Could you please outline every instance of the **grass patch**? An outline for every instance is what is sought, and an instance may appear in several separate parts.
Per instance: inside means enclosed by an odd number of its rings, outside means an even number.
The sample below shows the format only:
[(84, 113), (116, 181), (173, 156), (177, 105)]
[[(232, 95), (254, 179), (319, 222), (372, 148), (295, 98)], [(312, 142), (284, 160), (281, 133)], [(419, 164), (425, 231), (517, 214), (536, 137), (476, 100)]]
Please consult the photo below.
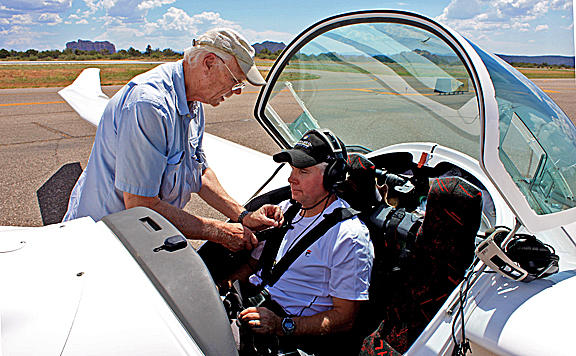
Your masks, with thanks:
[(575, 69), (558, 69), (536, 68), (515, 68), (518, 70), (529, 79), (575, 79)]
[(159, 64), (142, 63), (140, 64), (60, 64), (38, 65), (0, 65), (0, 88), (19, 88), (42, 87), (63, 87), (71, 84), (84, 69), (89, 68), (100, 68), (101, 83), (104, 85), (122, 85), (126, 83), (135, 76), (156, 67)]
[(261, 59), (256, 58), (255, 61), (256, 66), (263, 67), (272, 67), (275, 62), (276, 61), (271, 60)]
[[(102, 85), (123, 85), (135, 76), (151, 69), (159, 65), (147, 62), (124, 64), (120, 60), (117, 64), (93, 64), (89, 63), (69, 64), (23, 65), (0, 65), (0, 88), (60, 87), (64, 87), (70, 85), (85, 68), (100, 68), (100, 73)], [(517, 69), (530, 79), (575, 78), (575, 71), (571, 69), (520, 68), (519, 68)], [(319, 70), (345, 72), (364, 72), (356, 65), (313, 64), (302, 62), (290, 63), (289, 68), (304, 70)], [(317, 75), (297, 71), (291, 72), (282, 72), (279, 81), (311, 80), (321, 78)], [(445, 66), (443, 70), (456, 77), (466, 77), (467, 72), (461, 67)], [(411, 76), (402, 66), (392, 64), (391, 69), (401, 76)], [(256, 64), (260, 67), (272, 67), (273, 61), (265, 60), (257, 60)], [(265, 78), (269, 70), (259, 70)]]
[[(307, 80), (320, 79), (321, 77), (317, 75), (301, 72), (282, 72), (277, 82), (288, 81)], [(270, 71), (264, 70), (260, 70), (260, 72), (265, 79)]]
[[(157, 66), (159, 64), (147, 63), (143, 62), (138, 64), (123, 64), (120, 62), (116, 64), (58, 64), (36, 65), (0, 65), (0, 89), (13, 88), (54, 87), (64, 87), (70, 85), (85, 68), (100, 68), (101, 85), (124, 85), (134, 77)], [(281, 81), (290, 80), (290, 81), (301, 80), (318, 79), (320, 76), (304, 73), (299, 73), (283, 73), (280, 78)], [(271, 66), (273, 62), (262, 60), (257, 63), (258, 66)], [(269, 70), (260, 70), (261, 73), (265, 78)]]

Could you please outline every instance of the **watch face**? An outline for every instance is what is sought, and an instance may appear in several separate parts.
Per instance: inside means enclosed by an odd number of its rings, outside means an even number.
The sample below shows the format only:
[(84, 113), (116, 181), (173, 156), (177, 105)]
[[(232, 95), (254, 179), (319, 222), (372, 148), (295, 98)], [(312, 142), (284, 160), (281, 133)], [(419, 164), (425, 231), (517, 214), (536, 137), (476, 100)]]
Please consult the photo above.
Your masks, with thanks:
[(282, 322), (282, 327), (285, 333), (290, 333), (294, 330), (295, 326), (295, 323), (293, 319), (289, 317), (285, 318), (284, 318)]
[(293, 319), (287, 319), (284, 324), (287, 329), (291, 329), (294, 328), (294, 323)]

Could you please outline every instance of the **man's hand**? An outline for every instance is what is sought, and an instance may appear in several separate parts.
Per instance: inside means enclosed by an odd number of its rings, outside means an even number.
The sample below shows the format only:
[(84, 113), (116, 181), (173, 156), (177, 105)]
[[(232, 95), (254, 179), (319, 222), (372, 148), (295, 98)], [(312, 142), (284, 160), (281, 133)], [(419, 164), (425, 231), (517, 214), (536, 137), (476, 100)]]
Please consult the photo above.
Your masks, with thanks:
[(282, 319), (267, 308), (263, 307), (251, 307), (242, 311), (239, 316), (240, 320), (250, 326), (253, 332), (260, 334), (282, 334), (282, 329), (281, 327)]
[(221, 237), (219, 243), (233, 252), (237, 252), (243, 249), (252, 250), (259, 242), (250, 229), (238, 223), (223, 223), (220, 225), (221, 231)]
[(257, 231), (267, 227), (280, 227), (283, 222), (283, 213), (279, 206), (275, 205), (266, 204), (261, 207), (257, 210), (246, 215), (243, 220), (243, 225)]

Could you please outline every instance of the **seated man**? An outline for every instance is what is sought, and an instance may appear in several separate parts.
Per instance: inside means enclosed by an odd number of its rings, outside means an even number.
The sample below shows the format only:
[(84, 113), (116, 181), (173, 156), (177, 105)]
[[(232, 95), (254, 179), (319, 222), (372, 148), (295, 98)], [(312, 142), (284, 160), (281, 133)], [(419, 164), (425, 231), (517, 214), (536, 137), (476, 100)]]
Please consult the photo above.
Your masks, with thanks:
[[(264, 247), (266, 243), (272, 244), (272, 239), (263, 242), (253, 251), (251, 261), (232, 276), (230, 280), (238, 279), (262, 286), (277, 308), (276, 313), (265, 307), (249, 307), (240, 313), (239, 319), (256, 334), (270, 334), (280, 336), (280, 350), (288, 351), (283, 345), (291, 346), (315, 355), (330, 354), (336, 349), (344, 356), (341, 346), (351, 343), (345, 338), (318, 338), (317, 336), (349, 331), (352, 327), (362, 301), (368, 299), (368, 289), (374, 254), (367, 227), (355, 216), (336, 223), (304, 250), (275, 282), (269, 283), (261, 270), (251, 276), (263, 250), (269, 254)], [(292, 197), (301, 207), (284, 235), (277, 251), (272, 252), (275, 257), (274, 266), (312, 230), (331, 213), (339, 208), (348, 208), (348, 204), (335, 195), (335, 186), (346, 177), (346, 153), (339, 140), (328, 131), (310, 130), (292, 149), (277, 154), (273, 157), (276, 162), (287, 162), (293, 167), (289, 180)], [(279, 204), (284, 212), (296, 202), (290, 200)]]

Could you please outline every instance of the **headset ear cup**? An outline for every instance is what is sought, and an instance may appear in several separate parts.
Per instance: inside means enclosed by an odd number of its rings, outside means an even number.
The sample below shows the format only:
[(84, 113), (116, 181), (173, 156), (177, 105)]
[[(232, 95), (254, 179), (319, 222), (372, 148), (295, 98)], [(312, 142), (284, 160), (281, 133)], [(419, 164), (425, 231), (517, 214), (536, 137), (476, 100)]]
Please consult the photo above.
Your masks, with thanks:
[(337, 159), (328, 165), (325, 171), (323, 179), (323, 185), (325, 190), (332, 193), (335, 193), (338, 185), (345, 181), (346, 175), (347, 164), (345, 160)]
[(519, 235), (518, 237), (510, 241), (506, 247), (506, 253), (513, 261), (517, 263), (530, 274), (536, 276), (540, 276), (542, 272), (551, 267), (556, 267), (540, 277), (545, 277), (558, 271), (558, 264), (559, 258), (550, 247), (531, 235)]

